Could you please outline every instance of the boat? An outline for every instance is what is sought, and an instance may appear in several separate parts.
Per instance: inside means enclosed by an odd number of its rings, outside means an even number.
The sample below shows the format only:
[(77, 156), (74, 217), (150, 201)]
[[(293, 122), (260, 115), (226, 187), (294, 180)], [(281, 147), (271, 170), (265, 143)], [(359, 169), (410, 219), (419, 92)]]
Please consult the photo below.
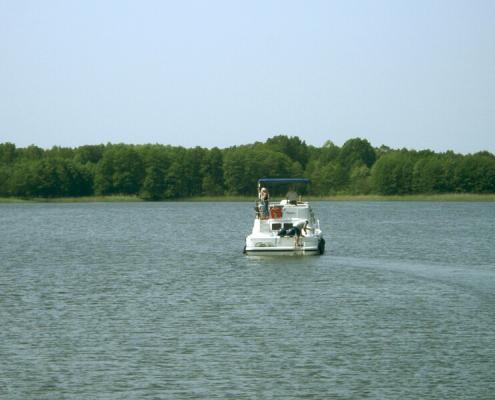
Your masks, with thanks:
[[(260, 178), (258, 182), (258, 198), (255, 209), (256, 214), (251, 234), (246, 237), (244, 251), (248, 255), (322, 255), (325, 250), (325, 242), (320, 227), (319, 220), (315, 218), (312, 208), (307, 201), (302, 201), (302, 197), (294, 191), (295, 187), (301, 184), (308, 185), (311, 180), (304, 178)], [(281, 184), (289, 185), (289, 191), (280, 201), (272, 201), (269, 197), (267, 187)]]

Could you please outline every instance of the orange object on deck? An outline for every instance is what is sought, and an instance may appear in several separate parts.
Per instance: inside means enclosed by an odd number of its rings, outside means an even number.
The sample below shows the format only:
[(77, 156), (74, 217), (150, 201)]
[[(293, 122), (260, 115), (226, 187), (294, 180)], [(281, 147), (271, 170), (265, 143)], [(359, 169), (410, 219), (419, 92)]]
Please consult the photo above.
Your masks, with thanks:
[(270, 210), (270, 215), (272, 219), (278, 219), (282, 218), (282, 209), (278, 207), (272, 207)]

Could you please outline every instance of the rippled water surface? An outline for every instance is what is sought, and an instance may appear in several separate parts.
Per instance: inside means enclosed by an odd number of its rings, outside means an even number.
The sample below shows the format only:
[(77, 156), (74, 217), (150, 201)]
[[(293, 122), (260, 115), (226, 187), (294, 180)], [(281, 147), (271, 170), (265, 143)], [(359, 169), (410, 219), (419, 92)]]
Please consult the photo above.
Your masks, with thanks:
[(252, 203), (0, 204), (0, 399), (159, 399), (212, 398), (343, 399), (494, 399), (495, 386), (495, 203), (411, 203), (322, 202), (313, 204), (326, 236), (327, 253), (320, 257), (249, 257), (242, 255), (244, 236), (250, 231), (253, 217)]

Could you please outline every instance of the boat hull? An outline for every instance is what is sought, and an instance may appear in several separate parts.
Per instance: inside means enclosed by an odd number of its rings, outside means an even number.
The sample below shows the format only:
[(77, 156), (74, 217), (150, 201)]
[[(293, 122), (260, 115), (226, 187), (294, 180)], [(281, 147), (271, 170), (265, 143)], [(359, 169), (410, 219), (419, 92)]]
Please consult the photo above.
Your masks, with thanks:
[(277, 256), (281, 255), (290, 256), (305, 256), (310, 255), (314, 256), (322, 254), (318, 249), (296, 249), (298, 248), (290, 249), (279, 248), (277, 249), (273, 248), (269, 249), (247, 249), (246, 247), (245, 254), (249, 255), (262, 256)]
[(248, 255), (320, 255), (324, 253), (325, 247), (325, 242), (322, 237), (316, 238), (310, 238), (313, 240), (303, 242), (301, 246), (291, 245), (287, 245), (287, 243), (278, 243), (279, 241), (275, 240), (271, 242), (266, 240), (266, 238), (262, 241), (258, 239), (247, 236), (246, 241), (246, 245), (243, 252)]

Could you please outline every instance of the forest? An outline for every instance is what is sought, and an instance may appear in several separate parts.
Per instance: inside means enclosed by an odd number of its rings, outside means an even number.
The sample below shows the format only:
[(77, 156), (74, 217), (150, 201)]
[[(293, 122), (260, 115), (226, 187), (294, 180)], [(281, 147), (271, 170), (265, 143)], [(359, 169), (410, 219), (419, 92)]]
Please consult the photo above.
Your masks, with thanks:
[(45, 149), (35, 146), (20, 148), (11, 143), (0, 143), (0, 197), (36, 198), (73, 197), (97, 195), (136, 195), (145, 200), (158, 200), (210, 196), (256, 196), (256, 180), (261, 177), (306, 177), (311, 179), (309, 194), (319, 196), (344, 194), (353, 195), (371, 194), (392, 195), (452, 193), (495, 193), (495, 155), (486, 151), (465, 155), (452, 152), (437, 153), (430, 150), (391, 149), (385, 145), (375, 149), (366, 139), (352, 138), (340, 147), (327, 140), (321, 148), (309, 145), (298, 137), (278, 135), (261, 142), (222, 149), (197, 147), (191, 148), (158, 144), (131, 145), (127, 144), (84, 145), (76, 148), (56, 147)]

